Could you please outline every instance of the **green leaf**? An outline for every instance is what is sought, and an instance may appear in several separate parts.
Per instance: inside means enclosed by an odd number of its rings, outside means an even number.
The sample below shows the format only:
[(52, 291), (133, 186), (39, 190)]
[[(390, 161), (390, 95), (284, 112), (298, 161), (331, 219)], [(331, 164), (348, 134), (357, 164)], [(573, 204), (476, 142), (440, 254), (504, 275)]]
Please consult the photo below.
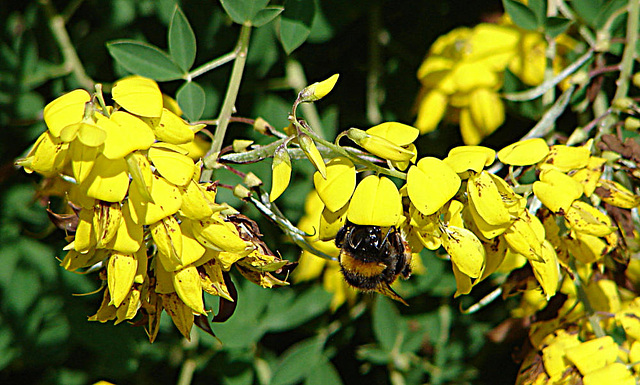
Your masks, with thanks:
[(177, 92), (176, 99), (180, 107), (189, 121), (196, 121), (203, 115), (205, 104), (205, 93), (202, 87), (194, 81), (186, 82)]
[(281, 42), (286, 53), (289, 54), (305, 42), (311, 31), (311, 27), (315, 12), (315, 4), (313, 0), (287, 0), (285, 3), (285, 9), (281, 16), (280, 35)]
[(565, 32), (569, 26), (573, 23), (573, 21), (565, 18), (559, 17), (548, 17), (545, 21), (545, 30), (548, 36), (554, 38), (561, 34)]
[(305, 385), (323, 385), (328, 384), (335, 385), (339, 385), (343, 384), (343, 383), (335, 367), (329, 360), (325, 360), (324, 362), (314, 368), (314, 370), (310, 373), (305, 382)]
[(392, 361), (392, 357), (391, 357), (389, 352), (378, 348), (373, 346), (361, 346), (357, 351), (357, 356), (359, 360), (365, 360), (370, 362), (376, 365), (385, 365)]
[(268, 23), (274, 19), (283, 12), (284, 8), (277, 6), (267, 7), (261, 10), (252, 18), (251, 22), (254, 27), (259, 27), (264, 25)]
[(400, 331), (400, 325), (402, 321), (397, 309), (386, 297), (378, 296), (373, 310), (372, 319), (372, 325), (374, 334), (382, 349), (388, 351), (392, 350), (396, 342), (397, 337)]
[(293, 346), (283, 353), (281, 361), (275, 369), (269, 385), (288, 385), (296, 383), (307, 377), (310, 373), (320, 362), (323, 357), (322, 352), (322, 348), (324, 344), (324, 339), (316, 338), (310, 338)]
[(296, 327), (303, 324), (327, 310), (331, 304), (332, 295), (326, 291), (319, 285), (316, 285), (311, 288), (300, 295), (292, 301), (287, 301), (284, 297), (282, 302), (275, 300), (285, 296), (281, 294), (272, 300), (269, 304), (267, 314), (263, 321), (263, 327), (272, 332), (276, 332), (294, 329)]
[(268, 5), (269, 0), (220, 0), (225, 11), (235, 23), (242, 24), (248, 21), (252, 21), (257, 14)]
[[(627, 6), (628, 2), (627, 0), (608, 0), (602, 7), (598, 9), (598, 14), (594, 22), (597, 29), (603, 28), (611, 16), (617, 11)], [(617, 29), (626, 19), (626, 12), (622, 12), (616, 16), (614, 22), (611, 23), (611, 27), (609, 31), (611, 33)]]
[(189, 70), (195, 61), (196, 53), (196, 40), (195, 35), (186, 17), (181, 9), (177, 6), (176, 6), (169, 28), (168, 36), (169, 54), (180, 67), (185, 72)]
[(133, 73), (159, 81), (168, 81), (182, 78), (185, 72), (180, 67), (167, 53), (150, 44), (140, 42), (131, 40), (115, 40), (107, 43), (107, 48), (111, 56), (121, 65), (127, 70)]
[(603, 0), (572, 0), (571, 5), (578, 15), (588, 24), (593, 27), (595, 25), (595, 21), (599, 14), (604, 2)]
[(516, 0), (503, 0), (503, 4), (504, 8), (507, 13), (511, 18), (516, 25), (524, 29), (529, 30), (534, 30), (539, 26), (538, 21), (535, 13), (528, 7), (524, 4)]
[(547, 7), (547, 0), (528, 0), (528, 7), (534, 14), (536, 16), (537, 24), (540, 25), (543, 23), (546, 17)]

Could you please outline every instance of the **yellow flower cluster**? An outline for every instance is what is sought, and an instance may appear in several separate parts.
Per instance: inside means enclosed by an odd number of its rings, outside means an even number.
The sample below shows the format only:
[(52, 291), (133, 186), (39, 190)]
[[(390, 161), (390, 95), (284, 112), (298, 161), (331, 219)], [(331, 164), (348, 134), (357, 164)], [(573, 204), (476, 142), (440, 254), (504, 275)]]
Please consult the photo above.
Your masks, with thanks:
[[(616, 182), (601, 178), (607, 160), (591, 155), (591, 141), (580, 147), (557, 145), (549, 147), (543, 139), (531, 139), (511, 144), (498, 152), (482, 146), (463, 146), (452, 149), (444, 160), (426, 156), (416, 161), (415, 148), (408, 150), (419, 133), (417, 129), (400, 123), (387, 122), (364, 131), (351, 129), (344, 134), (369, 152), (390, 162), (406, 162), (403, 168), (408, 168), (405, 184), (399, 188), (385, 175), (370, 175), (357, 182), (357, 168), (349, 157), (336, 157), (327, 162), (325, 177), (318, 172), (314, 175), (315, 193), (309, 202), (303, 230), (315, 235), (310, 241), (330, 255), (338, 255), (339, 251), (331, 243), (342, 227), (349, 224), (399, 228), (415, 256), (424, 247), (433, 250), (443, 247), (450, 257), (457, 284), (457, 295), (469, 293), (472, 287), (496, 271), (508, 272), (529, 262), (531, 270), (529, 289), (540, 286), (546, 300), (555, 295), (564, 276), (562, 268), (569, 269), (569, 260), (575, 260), (581, 272), (588, 272), (592, 263), (598, 262), (616, 246), (618, 240), (612, 220), (590, 202), (600, 200), (622, 208), (632, 208), (640, 205), (640, 198)], [(485, 169), (495, 161), (496, 155), (501, 162), (511, 167), (511, 183)], [(513, 170), (533, 169), (540, 176), (526, 185), (519, 185), (514, 178)], [(320, 273), (321, 265), (316, 263), (312, 273), (305, 271), (306, 256), (296, 276), (310, 278)], [(536, 215), (529, 208), (538, 206), (542, 204)]]
[[(503, 25), (482, 23), (473, 28), (458, 28), (438, 38), (433, 44), (427, 56), (418, 71), (417, 76), (423, 86), (419, 96), (416, 126), (423, 134), (435, 130), (440, 121), (445, 118), (454, 123), (459, 123), (464, 144), (474, 145), (493, 132), (505, 121), (505, 108), (498, 92), (503, 85), (504, 73), (507, 68), (527, 85), (538, 85), (543, 82), (546, 65), (545, 51), (547, 44), (542, 33), (525, 31), (507, 22)], [(557, 38), (559, 54), (553, 64), (555, 72), (560, 72), (562, 65), (562, 53), (575, 44), (567, 37), (562, 35)]]
[(115, 319), (117, 323), (135, 318), (140, 309), (151, 341), (156, 338), (163, 308), (187, 339), (196, 316), (206, 316), (203, 291), (233, 303), (235, 292), (227, 273), (233, 265), (248, 279), (264, 287), (287, 284), (270, 274), (286, 265), (269, 250), (260, 239), (256, 224), (240, 215), (227, 205), (216, 203), (216, 183), (200, 183), (200, 165), (193, 160), (201, 155), (194, 134), (205, 126), (187, 124), (171, 99), (163, 96), (157, 84), (149, 79), (133, 76), (114, 83), (112, 94), (115, 106), (105, 106), (101, 94), (93, 96), (83, 90), (75, 90), (58, 98), (45, 107), (44, 117), (48, 130), (42, 134), (26, 157), (17, 163), (29, 172), (36, 172), (45, 176), (49, 194), (60, 193), (74, 210), (63, 227), (69, 232), (67, 251), (61, 265), (71, 271), (98, 266), (106, 286), (101, 307), (90, 319), (102, 322)]
[[(592, 310), (602, 315), (588, 318), (583, 303), (577, 301), (576, 286), (568, 279), (560, 290), (568, 296), (559, 310), (559, 317), (552, 319), (533, 323), (528, 336), (533, 346), (522, 365), (520, 379), (528, 378), (526, 384), (573, 383), (581, 381), (586, 384), (599, 384), (610, 383), (635, 384), (640, 375), (640, 331), (640, 300), (627, 290), (619, 288), (616, 282), (605, 278), (590, 281), (585, 290), (585, 295)], [(610, 335), (617, 335), (615, 340)]]

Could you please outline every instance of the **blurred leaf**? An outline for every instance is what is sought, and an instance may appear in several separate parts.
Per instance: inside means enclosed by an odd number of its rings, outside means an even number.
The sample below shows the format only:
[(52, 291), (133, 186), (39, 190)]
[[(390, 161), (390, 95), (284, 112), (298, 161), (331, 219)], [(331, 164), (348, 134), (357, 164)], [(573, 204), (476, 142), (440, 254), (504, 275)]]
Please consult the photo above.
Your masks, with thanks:
[(241, 284), (234, 280), (235, 285), (238, 290), (238, 304), (234, 315), (227, 321), (213, 326), (214, 332), (222, 342), (226, 349), (247, 348), (258, 341), (265, 334), (265, 329), (261, 321), (264, 314), (264, 310), (274, 294), (270, 290), (264, 289), (258, 286), (243, 280)]
[(573, 21), (565, 18), (559, 17), (548, 17), (545, 21), (545, 31), (547, 35), (554, 38), (561, 34), (565, 32), (569, 26), (573, 23)]
[(516, 0), (502, 0), (504, 8), (507, 13), (511, 18), (516, 25), (524, 29), (529, 30), (535, 30), (539, 24), (535, 13), (528, 7), (524, 4)]
[(527, 4), (529, 9), (533, 12), (536, 18), (538, 25), (542, 24), (546, 17), (547, 11), (547, 0), (529, 0)]
[(603, 5), (604, 1), (602, 0), (572, 0), (571, 5), (578, 15), (588, 24), (592, 26), (595, 26), (595, 21)]
[(401, 329), (401, 322), (403, 321), (400, 316), (396, 307), (392, 304), (390, 300), (382, 296), (377, 296), (372, 315), (372, 325), (374, 334), (376, 338), (383, 350), (390, 351), (393, 349)]
[(368, 361), (376, 365), (386, 365), (391, 359), (389, 352), (372, 346), (364, 346), (359, 348), (357, 352), (359, 359)]
[[(322, 313), (328, 310), (332, 297), (332, 295), (324, 290), (321, 286), (315, 285), (291, 301), (285, 304), (276, 302), (272, 300), (269, 304), (268, 310), (262, 325), (271, 332), (285, 331), (296, 327), (308, 321)], [(280, 292), (276, 297), (284, 297)]]
[(266, 76), (269, 71), (279, 58), (279, 52), (278, 41), (273, 28), (265, 27), (267, 28), (258, 28), (252, 33), (247, 63), (257, 68), (257, 74), (260, 78)]
[(255, 27), (260, 27), (268, 23), (274, 19), (283, 12), (284, 8), (277, 6), (267, 7), (259, 11), (252, 20), (252, 25)]
[(328, 384), (335, 385), (340, 385), (343, 383), (335, 367), (329, 360), (326, 360), (314, 368), (312, 372), (308, 375), (304, 383), (306, 385), (324, 385)]
[(3, 296), (3, 308), (11, 311), (20, 316), (25, 315), (27, 311), (35, 302), (41, 294), (42, 288), (42, 284), (37, 274), (32, 269), (26, 269), (19, 265), (11, 277), (10, 284), (4, 289)]
[(285, 3), (285, 9), (280, 19), (280, 39), (286, 53), (289, 54), (305, 42), (310, 33), (315, 11), (315, 3), (311, 0), (287, 0)]
[(187, 82), (177, 91), (176, 98), (180, 107), (183, 111), (188, 121), (192, 122), (197, 121), (201, 117), (205, 107), (205, 93), (202, 87), (194, 81)]
[(254, 375), (253, 371), (250, 366), (247, 366), (244, 371), (242, 371), (239, 373), (235, 373), (231, 376), (225, 376), (221, 379), (224, 385), (249, 385), (253, 384)]
[(316, 367), (322, 358), (322, 348), (325, 340), (315, 337), (296, 344), (283, 353), (282, 357), (278, 366), (274, 369), (272, 378), (269, 385), (288, 385), (293, 384), (307, 377)]
[(11, 330), (7, 327), (1, 321), (0, 323), (0, 342), (0, 371), (10, 364), (13, 360), (19, 353), (18, 349), (12, 346), (12, 335)]
[(315, 0), (315, 4), (316, 8), (313, 19), (310, 33), (308, 39), (309, 42), (318, 43), (322, 43), (327, 41), (334, 36), (334, 31), (332, 26), (327, 19), (321, 7), (321, 0)]
[[(598, 9), (598, 14), (594, 22), (596, 28), (599, 29), (604, 27), (610, 17), (617, 11), (622, 8), (627, 6), (629, 0), (608, 0), (602, 7)], [(626, 19), (626, 12), (623, 12), (616, 17), (614, 22), (611, 24), (611, 28), (609, 32), (614, 32)]]
[(269, 0), (220, 0), (225, 11), (232, 19), (235, 22), (242, 25), (244, 22), (253, 20), (256, 15), (268, 4)]
[(107, 48), (112, 57), (121, 65), (130, 72), (159, 81), (168, 81), (182, 78), (184, 72), (176, 62), (166, 53), (153, 45), (131, 40), (118, 40), (107, 43)]
[(168, 37), (169, 53), (174, 62), (178, 64), (182, 70), (186, 72), (189, 71), (195, 60), (196, 54), (196, 40), (195, 35), (186, 17), (181, 9), (177, 6), (176, 6), (169, 28)]

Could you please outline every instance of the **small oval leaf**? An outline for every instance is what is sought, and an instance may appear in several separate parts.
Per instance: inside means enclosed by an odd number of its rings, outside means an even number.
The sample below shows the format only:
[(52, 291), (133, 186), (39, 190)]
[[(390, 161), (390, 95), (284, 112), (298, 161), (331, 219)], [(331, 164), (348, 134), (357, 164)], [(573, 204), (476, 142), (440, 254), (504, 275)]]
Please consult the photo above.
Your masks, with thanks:
[(167, 81), (179, 79), (183, 77), (184, 72), (173, 60), (168, 54), (153, 45), (131, 40), (118, 40), (107, 43), (107, 48), (111, 56), (126, 69), (133, 73), (159, 81)]
[(176, 6), (169, 28), (168, 37), (169, 53), (171, 57), (185, 72), (189, 70), (195, 61), (196, 53), (196, 40), (195, 35), (186, 17), (181, 9), (177, 6)]
[(179, 105), (185, 115), (189, 121), (196, 121), (202, 116), (205, 106), (205, 93), (202, 87), (198, 84), (192, 81), (190, 82), (186, 82), (177, 92), (176, 98)]

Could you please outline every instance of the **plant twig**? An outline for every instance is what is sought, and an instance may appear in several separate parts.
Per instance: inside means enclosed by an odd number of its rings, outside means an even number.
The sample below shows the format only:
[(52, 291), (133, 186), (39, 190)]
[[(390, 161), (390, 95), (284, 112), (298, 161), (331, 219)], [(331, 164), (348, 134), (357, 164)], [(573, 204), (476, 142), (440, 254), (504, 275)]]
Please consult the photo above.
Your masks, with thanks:
[(201, 181), (210, 181), (213, 172), (212, 166), (215, 162), (222, 147), (223, 142), (228, 124), (235, 105), (246, 61), (248, 51), (251, 28), (250, 24), (243, 24), (241, 29), (236, 48), (233, 52), (237, 52), (235, 59), (233, 68), (227, 91), (218, 119), (218, 125), (215, 132), (213, 142), (209, 151), (205, 156), (204, 161), (205, 168), (202, 173)]
[(626, 34), (626, 43), (622, 58), (619, 77), (616, 83), (617, 87), (613, 100), (618, 100), (627, 96), (629, 86), (629, 82), (634, 61), (636, 54), (636, 45), (638, 38), (638, 28), (640, 13), (640, 2), (636, 1), (630, 1), (628, 4), (627, 27)]
[(83, 66), (72, 43), (65, 26), (65, 20), (63, 16), (59, 15), (50, 0), (39, 0), (44, 9), (48, 22), (49, 27), (61, 51), (63, 58), (63, 63), (64, 67), (68, 72), (73, 74), (79, 84), (85, 89), (91, 91), (94, 89), (95, 82), (87, 75)]

